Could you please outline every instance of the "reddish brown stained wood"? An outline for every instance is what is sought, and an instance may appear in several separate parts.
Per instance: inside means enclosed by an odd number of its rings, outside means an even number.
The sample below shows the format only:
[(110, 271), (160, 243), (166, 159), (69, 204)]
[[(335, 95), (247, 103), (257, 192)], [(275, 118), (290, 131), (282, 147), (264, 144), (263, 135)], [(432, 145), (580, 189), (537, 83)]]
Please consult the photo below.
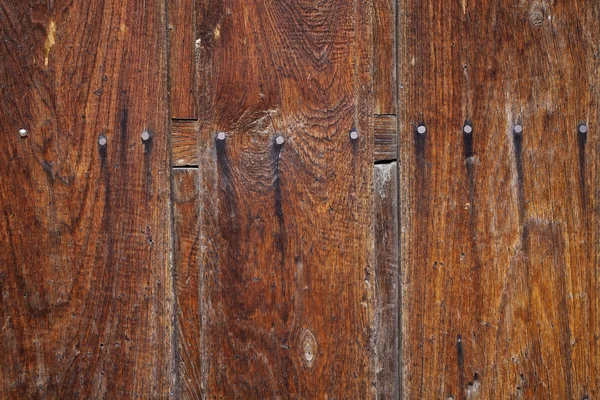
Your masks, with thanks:
[(178, 380), (176, 390), (177, 398), (192, 399), (202, 398), (201, 351), (201, 340), (200, 329), (201, 325), (199, 284), (200, 283), (199, 246), (198, 179), (198, 169), (186, 169), (173, 169), (174, 246), (174, 266), (176, 273), (175, 283), (177, 302), (177, 308)]
[[(582, 399), (599, 397), (600, 355), (599, 348), (599, 224), (600, 159), (597, 49), (600, 6), (595, 2), (456, 2), (403, 0), (399, 42), (399, 81), (405, 83), (399, 103), (401, 134), (399, 149), (402, 235), (403, 394), (405, 398), (541, 398)], [(474, 133), (465, 136), (462, 131), (464, 121), (471, 121)], [(586, 135), (578, 134), (577, 127), (583, 121), (590, 127)], [(426, 123), (427, 133), (421, 136), (415, 130), (417, 123)], [(515, 123), (523, 124), (523, 135), (512, 134)]]
[(399, 332), (398, 249), (397, 162), (375, 165), (374, 184), (375, 252), (375, 302), (376, 372), (377, 399), (398, 399), (400, 395), (399, 388)]
[[(198, 151), (197, 142), (200, 122), (187, 120), (172, 120), (172, 142), (173, 166), (198, 166)], [(374, 119), (374, 162), (394, 160), (397, 158), (397, 151), (396, 116), (392, 115), (376, 115)]]
[(187, 166), (198, 166), (198, 148), (199, 126), (199, 122), (191, 120), (172, 120), (172, 162), (174, 166), (186, 167)]
[[(205, 18), (207, 37), (202, 41), (199, 83), (203, 85), (199, 147), (201, 214), (201, 242), (203, 338), (203, 370), (207, 398), (367, 398), (375, 396), (374, 345), (373, 341), (374, 301), (373, 216), (372, 46), (371, 1), (300, 2), (288, 0), (278, 2), (231, 0), (221, 3), (220, 14)], [(349, 133), (355, 127), (360, 139), (351, 142)], [(215, 139), (220, 130), (228, 135), (222, 142)], [(277, 145), (274, 138), (283, 134), (284, 145)]]
[[(0, 398), (167, 398), (173, 381), (172, 284), (169, 251), (171, 243), (170, 212), (169, 118), (168, 114), (166, 9), (164, 1), (92, 1), (78, 2), (0, 1), (0, 80), (2, 104), (0, 158), (0, 351), (3, 358), (0, 370)], [(141, 132), (150, 131), (150, 140), (142, 144)], [(26, 139), (18, 136), (20, 127), (30, 132)], [(107, 138), (106, 146), (98, 146), (101, 135)]]
[(195, 1), (189, 0), (168, 0), (169, 4), (170, 57), (171, 116), (175, 119), (198, 119), (197, 108), (195, 54), (195, 41), (196, 37), (195, 26)]
[(395, 58), (396, 48), (396, 0), (374, 0), (374, 32), (373, 36), (374, 50), (374, 114), (396, 114), (396, 63)]

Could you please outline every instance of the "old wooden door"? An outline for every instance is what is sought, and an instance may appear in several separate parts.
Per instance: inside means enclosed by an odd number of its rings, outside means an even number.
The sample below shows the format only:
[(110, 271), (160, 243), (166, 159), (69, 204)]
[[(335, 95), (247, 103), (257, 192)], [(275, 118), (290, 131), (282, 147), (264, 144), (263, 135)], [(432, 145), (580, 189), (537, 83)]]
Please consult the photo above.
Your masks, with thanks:
[(415, 399), (592, 399), (600, 396), (600, 143), (598, 139), (600, 84), (600, 3), (589, 1), (283, 0), (0, 0), (0, 90), (2, 99), (0, 161), (0, 398)]

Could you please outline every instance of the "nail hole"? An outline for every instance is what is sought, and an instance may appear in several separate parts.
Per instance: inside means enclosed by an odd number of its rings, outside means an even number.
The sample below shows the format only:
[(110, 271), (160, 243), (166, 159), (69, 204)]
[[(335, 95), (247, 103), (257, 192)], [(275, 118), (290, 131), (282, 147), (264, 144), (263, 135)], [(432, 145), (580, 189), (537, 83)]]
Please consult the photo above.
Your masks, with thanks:
[(19, 132), (19, 134), (22, 138), (27, 137), (28, 133), (29, 132), (25, 129), (20, 129)]
[(222, 141), (226, 139), (226, 135), (225, 132), (218, 132), (217, 137), (218, 140)]
[(419, 125), (417, 128), (417, 132), (422, 135), (426, 133), (427, 130), (425, 126), (423, 125)]

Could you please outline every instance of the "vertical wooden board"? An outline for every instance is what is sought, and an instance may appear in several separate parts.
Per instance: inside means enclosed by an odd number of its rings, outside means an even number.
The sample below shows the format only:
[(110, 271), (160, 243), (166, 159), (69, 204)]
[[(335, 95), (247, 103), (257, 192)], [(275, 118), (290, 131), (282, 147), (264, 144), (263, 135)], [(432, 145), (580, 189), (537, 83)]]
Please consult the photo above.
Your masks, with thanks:
[[(168, 397), (173, 378), (172, 355), (172, 284), (170, 262), (170, 183), (165, 3), (161, 1), (91, 1), (81, 2), (2, 1), (0, 9), (0, 77), (2, 102), (0, 168), (0, 348), (3, 358), (0, 374), (0, 398), (97, 398)], [(142, 131), (149, 132), (150, 139), (142, 143)], [(19, 137), (20, 128), (27, 129), (28, 137)]]
[[(207, 398), (369, 398), (375, 396), (373, 319), (374, 299), (373, 201), (372, 50), (371, 1), (261, 1), (229, 0), (219, 3), (217, 10), (205, 7), (202, 43), (198, 82), (202, 82), (201, 131), (199, 140), (203, 340), (203, 369)], [(360, 135), (354, 142), (348, 133), (355, 127)], [(219, 140), (217, 132), (225, 132), (225, 140)], [(285, 143), (276, 141), (280, 134)]]
[(175, 119), (198, 119), (197, 109), (195, 49), (195, 1), (189, 0), (168, 0), (169, 4), (170, 59), (169, 65), (170, 71), (171, 106), (171, 116)]
[(375, 253), (375, 321), (376, 357), (377, 399), (398, 399), (400, 395), (399, 388), (399, 319), (398, 274), (398, 221), (397, 162), (375, 165), (374, 183)]
[[(403, 354), (404, 398), (593, 398), (599, 395), (598, 309), (599, 219), (598, 65), (597, 61), (599, 5), (591, 2), (554, 3), (526, 1), (515, 4), (498, 1), (446, 3), (404, 0), (398, 49), (400, 56), (400, 125), (404, 133), (400, 139)], [(578, 134), (578, 125), (584, 121), (589, 128), (588, 134)], [(465, 120), (474, 126), (471, 134), (462, 133)], [(423, 136), (415, 130), (418, 123), (428, 126)], [(513, 126), (523, 125), (523, 133), (514, 135)]]
[(396, 114), (396, 64), (395, 60), (396, 48), (396, 0), (373, 0), (374, 6), (374, 32), (373, 36), (374, 50), (374, 114)]
[(201, 340), (200, 329), (201, 325), (200, 302), (199, 228), (198, 197), (198, 168), (178, 168), (173, 170), (174, 263), (176, 274), (175, 281), (177, 305), (177, 358), (177, 366), (178, 378), (175, 392), (178, 398), (191, 399), (202, 398), (201, 353)]

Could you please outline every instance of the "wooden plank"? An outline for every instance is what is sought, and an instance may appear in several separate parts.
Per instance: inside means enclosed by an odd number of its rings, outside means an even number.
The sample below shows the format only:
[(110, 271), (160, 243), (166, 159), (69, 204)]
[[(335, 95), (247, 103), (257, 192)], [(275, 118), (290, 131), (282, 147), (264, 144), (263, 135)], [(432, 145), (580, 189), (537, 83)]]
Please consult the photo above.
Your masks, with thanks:
[(399, 386), (399, 337), (398, 242), (397, 162), (375, 165), (374, 183), (375, 225), (375, 289), (376, 301), (375, 306), (376, 368), (377, 374), (376, 378), (377, 398), (382, 399), (398, 399), (400, 395)]
[[(403, 397), (408, 398), (595, 398), (600, 394), (599, 310), (600, 232), (599, 211), (600, 167), (598, 67), (597, 63), (599, 3), (580, 0), (571, 2), (443, 2), (402, 0), (399, 81), (406, 83), (399, 102), (401, 132), (400, 155), (402, 238)], [(472, 122), (472, 134), (462, 134), (464, 121)], [(585, 121), (590, 133), (578, 134), (578, 125)], [(425, 123), (428, 131), (422, 135), (415, 130), (418, 123)], [(518, 122), (524, 127), (521, 135), (513, 135), (513, 128)]]
[(185, 167), (198, 166), (198, 146), (199, 122), (191, 120), (172, 120), (172, 162), (174, 166)]
[(173, 170), (174, 248), (174, 262), (176, 274), (175, 282), (177, 303), (177, 321), (178, 367), (177, 398), (192, 399), (202, 398), (201, 351), (200, 329), (201, 325), (199, 284), (200, 283), (199, 246), (199, 232), (198, 193), (198, 169), (183, 169), (179, 168)]
[(397, 155), (398, 138), (397, 133), (397, 119), (395, 115), (376, 115), (374, 119), (374, 148), (375, 162), (397, 160)]
[(197, 94), (195, 52), (195, 41), (196, 37), (195, 24), (195, 1), (185, 0), (168, 0), (169, 6), (170, 55), (171, 114), (173, 119), (197, 119)]
[(374, 32), (373, 36), (374, 50), (374, 110), (375, 114), (396, 114), (396, 66), (395, 61), (396, 45), (396, 0), (374, 0)]
[[(200, 124), (198, 121), (183, 120), (173, 120), (172, 125), (172, 143), (173, 165), (182, 167), (193, 166), (198, 166), (198, 152), (197, 143)], [(396, 115), (376, 115), (374, 119), (374, 162), (379, 162), (396, 160), (397, 156), (397, 152)]]
[[(81, 2), (0, 1), (0, 78), (3, 109), (0, 127), (4, 135), (0, 145), (0, 319), (0, 348), (3, 358), (0, 374), (0, 398), (167, 398), (173, 380), (172, 281), (169, 255), (171, 243), (169, 127), (167, 81), (167, 38), (165, 1), (95, 0)], [(149, 140), (142, 142), (142, 131), (149, 132)], [(29, 135), (22, 139), (18, 133), (22, 127)]]
[[(203, 63), (199, 68), (203, 91), (199, 148), (201, 208), (201, 231), (203, 372), (207, 398), (363, 398), (375, 396), (373, 325), (374, 315), (373, 183), (372, 72), (372, 2), (363, 0), (318, 2), (230, 0), (221, 4), (219, 16), (207, 19), (216, 25), (203, 28), (208, 32), (217, 32), (199, 52)], [(356, 127), (360, 137), (352, 142), (349, 132)], [(217, 139), (217, 132), (225, 132), (225, 140)], [(280, 131), (285, 143), (276, 142)]]

